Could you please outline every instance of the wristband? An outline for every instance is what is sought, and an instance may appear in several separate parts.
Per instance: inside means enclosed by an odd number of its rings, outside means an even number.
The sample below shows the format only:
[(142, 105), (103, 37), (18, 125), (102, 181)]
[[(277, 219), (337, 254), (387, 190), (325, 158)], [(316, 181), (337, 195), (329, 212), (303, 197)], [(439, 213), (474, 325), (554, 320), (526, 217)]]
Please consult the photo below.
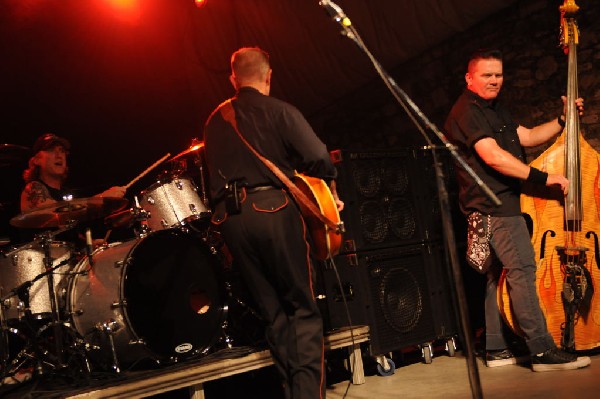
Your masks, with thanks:
[(528, 182), (536, 184), (546, 185), (547, 180), (548, 176), (548, 173), (539, 170), (533, 167), (530, 167), (530, 171), (528, 176), (526, 180)]
[(557, 118), (557, 120), (558, 124), (563, 128), (565, 128), (566, 122), (562, 118), (561, 119), (562, 115)]

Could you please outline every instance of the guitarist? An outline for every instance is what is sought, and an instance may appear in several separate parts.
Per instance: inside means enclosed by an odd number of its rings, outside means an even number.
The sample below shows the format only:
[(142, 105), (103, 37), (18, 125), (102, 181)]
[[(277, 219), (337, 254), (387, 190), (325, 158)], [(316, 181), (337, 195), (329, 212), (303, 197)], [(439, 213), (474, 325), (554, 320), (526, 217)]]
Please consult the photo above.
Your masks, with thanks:
[(289, 104), (269, 96), (272, 71), (267, 53), (259, 48), (242, 48), (232, 54), (230, 81), (237, 92), (231, 100), (239, 134), (229, 120), (225, 120), (222, 107), (230, 102), (223, 103), (211, 114), (204, 128), (205, 149), (211, 200), (214, 210), (212, 222), (218, 226), (246, 284), (266, 321), (266, 338), (282, 381), (285, 397), (296, 399), (325, 398), (323, 333), (322, 320), (314, 297), (311, 259), (306, 227), (298, 208), (284, 189), (282, 184), (242, 140), (241, 136), (263, 156), (270, 160), (291, 179), (296, 171), (328, 181), (339, 211), (344, 207), (338, 198), (333, 181), (337, 173), (326, 148), (299, 111)]

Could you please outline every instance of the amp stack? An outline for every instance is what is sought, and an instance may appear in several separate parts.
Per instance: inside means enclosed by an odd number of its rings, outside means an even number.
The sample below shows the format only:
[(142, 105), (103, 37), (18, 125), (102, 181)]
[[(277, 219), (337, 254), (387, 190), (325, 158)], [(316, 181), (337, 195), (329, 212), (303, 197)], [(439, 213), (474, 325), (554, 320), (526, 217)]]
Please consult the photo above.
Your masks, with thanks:
[[(370, 325), (370, 342), (372, 355), (380, 355), (414, 345), (420, 345), (456, 335), (456, 321), (449, 277), (450, 269), (445, 255), (442, 226), (434, 166), (431, 150), (421, 149), (401, 149), (390, 151), (361, 151), (341, 150), (333, 151), (331, 155), (338, 170), (337, 190), (346, 207), (340, 214), (346, 229), (342, 251), (334, 259), (340, 282), (331, 264), (324, 265), (321, 271), (321, 285), (326, 303), (324, 314), (325, 329), (332, 330), (349, 325), (348, 312), (353, 325)], [(452, 181), (446, 154), (442, 154), (442, 164), (447, 183)]]

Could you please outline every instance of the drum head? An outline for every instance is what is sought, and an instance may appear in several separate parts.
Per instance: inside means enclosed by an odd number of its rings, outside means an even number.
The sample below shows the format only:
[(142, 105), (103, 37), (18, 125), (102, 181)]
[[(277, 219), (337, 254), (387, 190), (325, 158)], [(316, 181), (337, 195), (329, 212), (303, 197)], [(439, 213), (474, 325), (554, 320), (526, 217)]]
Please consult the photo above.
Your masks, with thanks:
[(199, 354), (210, 348), (220, 336), (222, 323), (225, 317), (223, 304), (224, 298), (224, 289), (218, 278), (219, 262), (202, 241), (195, 237), (178, 230), (164, 230), (150, 234), (139, 242), (128, 257), (122, 295), (126, 302), (126, 316), (136, 338), (143, 341), (148, 349), (159, 359), (175, 359)]

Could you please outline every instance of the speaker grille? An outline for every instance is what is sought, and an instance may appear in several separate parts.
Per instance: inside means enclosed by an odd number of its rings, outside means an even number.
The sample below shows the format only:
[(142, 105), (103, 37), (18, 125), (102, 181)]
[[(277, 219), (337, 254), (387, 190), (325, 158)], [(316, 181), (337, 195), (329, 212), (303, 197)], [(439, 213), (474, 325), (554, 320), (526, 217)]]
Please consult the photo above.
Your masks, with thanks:
[(415, 277), (408, 269), (401, 267), (393, 268), (386, 272), (379, 285), (379, 303), (382, 309), (386, 321), (393, 329), (401, 333), (411, 332), (416, 326), (422, 316), (423, 308), (423, 296), (422, 289)]
[(360, 255), (363, 264), (367, 267), (371, 299), (368, 306), (368, 318), (371, 329), (370, 338), (372, 354), (378, 355), (416, 344), (421, 344), (454, 334), (456, 330), (450, 289), (442, 254), (442, 246), (433, 244), (422, 244), (383, 250), (370, 251)]

